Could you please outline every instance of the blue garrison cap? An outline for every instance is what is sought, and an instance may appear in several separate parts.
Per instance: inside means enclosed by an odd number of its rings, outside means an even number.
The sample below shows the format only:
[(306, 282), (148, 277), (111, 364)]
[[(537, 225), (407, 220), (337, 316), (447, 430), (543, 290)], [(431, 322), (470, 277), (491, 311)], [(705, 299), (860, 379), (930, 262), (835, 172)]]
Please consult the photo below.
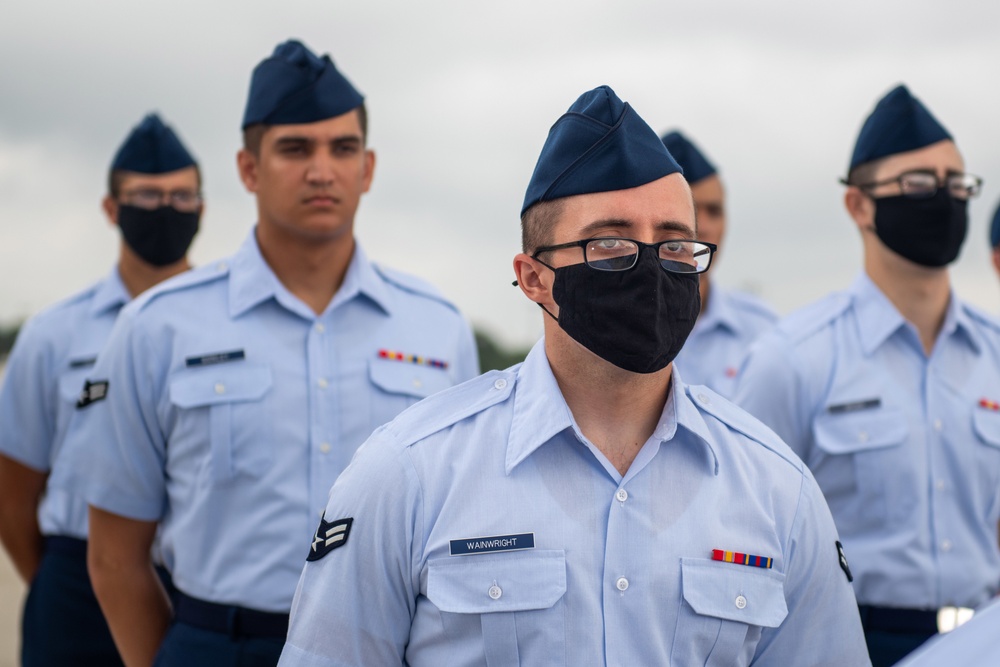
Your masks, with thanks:
[(990, 237), (991, 247), (995, 248), (1000, 245), (1000, 205), (999, 205), (993, 217), (990, 230)]
[(124, 170), (146, 174), (159, 174), (171, 172), (196, 164), (195, 160), (169, 126), (165, 125), (155, 113), (150, 113), (131, 132), (115, 154), (111, 166), (111, 170)]
[(692, 184), (717, 173), (717, 169), (690, 140), (679, 131), (674, 130), (664, 135), (662, 141), (670, 153), (683, 169), (683, 173), (688, 183)]
[(328, 55), (318, 57), (299, 41), (289, 40), (276, 47), (273, 54), (257, 65), (253, 72), (242, 128), (259, 123), (271, 125), (310, 123), (341, 115), (362, 105), (364, 98), (337, 69)]
[(600, 86), (582, 95), (552, 126), (537, 162), (526, 192), (521, 214), (537, 203), (575, 195), (627, 189), (640, 186), (681, 170), (654, 131), (625, 103), (607, 86)]
[(912, 95), (904, 85), (899, 85), (882, 98), (865, 122), (859, 134), (851, 160), (849, 169), (853, 169), (859, 165), (887, 156), (919, 149), (940, 141), (953, 139), (949, 133), (920, 101)]

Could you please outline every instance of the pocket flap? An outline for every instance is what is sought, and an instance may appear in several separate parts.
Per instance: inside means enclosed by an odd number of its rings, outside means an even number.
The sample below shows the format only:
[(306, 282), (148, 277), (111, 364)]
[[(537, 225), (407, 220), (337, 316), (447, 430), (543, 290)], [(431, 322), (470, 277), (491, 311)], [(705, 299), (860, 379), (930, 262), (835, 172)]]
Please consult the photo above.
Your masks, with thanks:
[(855, 412), (836, 414), (825, 412), (817, 416), (813, 424), (813, 430), (817, 446), (830, 454), (843, 454), (898, 445), (906, 439), (909, 430), (905, 416), (901, 410), (894, 408), (882, 408), (877, 410), (866, 410)]
[(181, 408), (190, 408), (225, 403), (259, 400), (267, 393), (272, 384), (271, 370), (268, 366), (239, 364), (229, 365), (220, 365), (183, 372), (170, 381), (169, 394), (171, 402)]
[(973, 423), (974, 429), (977, 434), (983, 441), (992, 446), (1000, 448), (1000, 412), (993, 411), (979, 408), (974, 411), (973, 418)]
[(778, 627), (787, 615), (788, 611), (783, 591), (784, 574), (772, 570), (702, 559), (684, 558), (682, 562), (682, 588), (685, 601), (700, 615), (716, 617), (762, 627)]
[(388, 393), (424, 398), (451, 386), (452, 382), (446, 369), (401, 361), (381, 359), (372, 359), (369, 364), (369, 375), (372, 383)]
[(566, 592), (566, 571), (564, 550), (543, 550), (526, 552), (513, 552), (491, 555), (453, 556), (428, 560), (427, 598), (443, 612), (476, 614), (544, 609), (551, 608)]

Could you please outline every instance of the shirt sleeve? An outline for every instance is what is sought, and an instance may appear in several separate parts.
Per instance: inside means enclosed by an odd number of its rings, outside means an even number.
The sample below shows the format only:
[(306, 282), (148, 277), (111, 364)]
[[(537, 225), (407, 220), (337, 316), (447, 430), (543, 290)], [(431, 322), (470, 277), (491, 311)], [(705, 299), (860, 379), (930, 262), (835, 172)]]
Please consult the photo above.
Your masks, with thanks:
[(776, 667), (790, 665), (805, 667), (871, 665), (854, 593), (848, 577), (849, 567), (846, 558), (842, 561), (836, 528), (818, 486), (807, 472), (803, 480), (797, 511), (787, 543), (784, 588), (788, 614), (778, 628), (764, 628), (755, 658), (751, 664), (757, 667)]
[(811, 422), (808, 417), (809, 411), (804, 385), (795, 363), (795, 352), (787, 339), (776, 332), (771, 332), (760, 339), (744, 361), (733, 402), (757, 418), (778, 434), (800, 458), (804, 458), (810, 437)]
[[(279, 666), (403, 665), (419, 587), (419, 564), (411, 554), (422, 546), (421, 501), (416, 475), (405, 450), (400, 452), (384, 427), (375, 432), (333, 486), (321, 527), (307, 550), (314, 559), (306, 563), (292, 603), (290, 628)], [(349, 531), (341, 543), (331, 549), (325, 544), (326, 527), (350, 519)]]
[(29, 321), (22, 329), (8, 359), (2, 387), (0, 391), (0, 453), (26, 466), (41, 472), (49, 472), (56, 421), (58, 384), (55, 377), (53, 351), (38, 331), (35, 323)]
[(165, 508), (165, 477), (166, 443), (156, 410), (166, 371), (157, 370), (156, 358), (132, 317), (120, 316), (107, 346), (100, 356), (92, 374), (93, 382), (107, 381), (106, 397), (80, 409), (74, 427), (76, 431), (74, 447), (87, 447), (89, 462), (85, 485), (85, 498), (89, 504), (111, 513), (142, 521), (159, 521)]

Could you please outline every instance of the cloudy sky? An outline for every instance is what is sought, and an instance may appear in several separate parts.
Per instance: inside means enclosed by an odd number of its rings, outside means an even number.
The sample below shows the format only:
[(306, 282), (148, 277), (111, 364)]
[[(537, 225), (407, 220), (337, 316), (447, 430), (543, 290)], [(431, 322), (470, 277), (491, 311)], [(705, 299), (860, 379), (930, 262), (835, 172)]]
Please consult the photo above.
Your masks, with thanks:
[(203, 165), (208, 208), (192, 254), (198, 264), (233, 252), (253, 226), (255, 207), (235, 176), (239, 125), (251, 70), (279, 42), (293, 35), (334, 60), (368, 98), (371, 146), (379, 153), (375, 182), (358, 215), (357, 234), (373, 259), (421, 275), (439, 286), (475, 323), (510, 344), (530, 343), (540, 332), (541, 313), (511, 286), (511, 259), (519, 247), (518, 213), (528, 178), (550, 125), (582, 91), (607, 83), (659, 132), (677, 126), (695, 139), (722, 170), (729, 194), (730, 229), (724, 261), (714, 269), (720, 284), (756, 291), (783, 314), (848, 283), (859, 268), (861, 242), (843, 210), (837, 178), (843, 174), (860, 124), (880, 96), (898, 82), (906, 82), (955, 135), (970, 171), (986, 179), (985, 194), (971, 205), (971, 233), (953, 275), (960, 295), (992, 312), (1000, 312), (1000, 286), (988, 263), (987, 225), (1000, 197), (1000, 90), (995, 80), (1000, 54), (1000, 4), (994, 1), (850, 0), (828, 3), (727, 0), (716, 2), (550, 0), (384, 2), (217, 0), (212, 2), (113, 0), (91, 3), (63, 1), (9, 3), (0, 23), (0, 324), (23, 318), (107, 273), (116, 256), (117, 236), (98, 210), (111, 157), (125, 135), (148, 111), (157, 110), (173, 125)]

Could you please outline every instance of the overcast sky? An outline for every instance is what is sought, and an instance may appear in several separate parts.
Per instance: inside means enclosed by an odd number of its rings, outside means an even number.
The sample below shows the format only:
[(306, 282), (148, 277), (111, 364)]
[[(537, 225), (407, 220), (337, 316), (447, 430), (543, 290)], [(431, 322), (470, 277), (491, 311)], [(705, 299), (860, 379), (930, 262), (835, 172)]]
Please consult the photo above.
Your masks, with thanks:
[(581, 92), (607, 83), (658, 132), (678, 127), (696, 141), (720, 168), (728, 190), (730, 231), (723, 262), (713, 269), (720, 284), (756, 291), (783, 314), (848, 284), (861, 265), (858, 233), (843, 210), (837, 177), (843, 175), (859, 127), (879, 97), (900, 81), (908, 84), (955, 136), (969, 171), (986, 179), (984, 195), (970, 205), (971, 232), (953, 274), (958, 294), (994, 313), (1000, 311), (1000, 287), (988, 261), (987, 226), (1000, 196), (999, 2), (841, 0), (833, 3), (728, 0), (720, 2), (550, 0), (379, 2), (223, 0), (213, 2), (112, 0), (99, 2), (9, 2), (0, 23), (0, 323), (23, 318), (109, 272), (119, 241), (99, 210), (111, 156), (127, 133), (148, 111), (157, 110), (178, 132), (204, 168), (207, 210), (192, 252), (197, 264), (234, 252), (252, 227), (256, 209), (237, 179), (234, 162), (250, 70), (282, 40), (295, 36), (320, 53), (327, 52), (368, 99), (371, 145), (379, 155), (374, 184), (360, 207), (355, 232), (374, 260), (418, 274), (439, 286), (475, 323), (510, 344), (529, 344), (541, 330), (541, 312), (512, 287), (511, 257), (519, 250), (518, 215), (525, 188), (549, 127)]

